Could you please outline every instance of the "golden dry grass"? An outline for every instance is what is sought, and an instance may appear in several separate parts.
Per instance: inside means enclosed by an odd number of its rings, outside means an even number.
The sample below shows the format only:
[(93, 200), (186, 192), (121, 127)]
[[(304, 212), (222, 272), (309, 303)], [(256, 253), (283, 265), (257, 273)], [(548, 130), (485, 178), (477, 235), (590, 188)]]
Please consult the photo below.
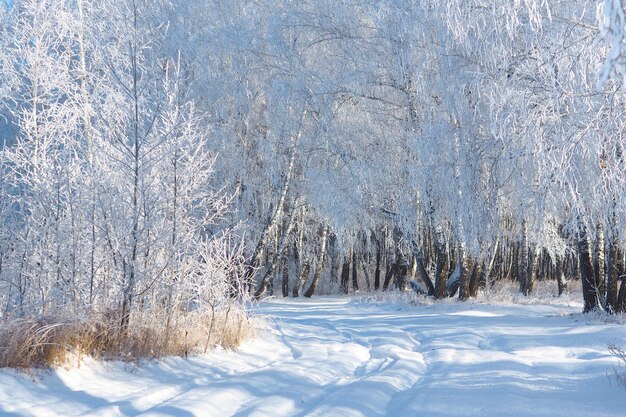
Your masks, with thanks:
[(218, 345), (228, 349), (235, 349), (251, 332), (251, 325), (247, 313), (233, 309), (228, 314), (224, 312), (218, 313), (214, 317), (209, 313), (196, 312), (171, 314), (148, 312), (136, 312), (132, 317), (128, 327), (124, 332), (120, 329), (118, 320), (115, 315), (108, 313), (95, 314), (79, 319), (60, 316), (51, 316), (36, 318), (26, 318), (0, 323), (0, 367), (23, 369), (62, 366), (84, 356), (89, 356), (99, 359), (116, 359), (135, 361), (144, 358), (158, 358), (171, 355), (185, 356), (204, 352), (210, 348)]

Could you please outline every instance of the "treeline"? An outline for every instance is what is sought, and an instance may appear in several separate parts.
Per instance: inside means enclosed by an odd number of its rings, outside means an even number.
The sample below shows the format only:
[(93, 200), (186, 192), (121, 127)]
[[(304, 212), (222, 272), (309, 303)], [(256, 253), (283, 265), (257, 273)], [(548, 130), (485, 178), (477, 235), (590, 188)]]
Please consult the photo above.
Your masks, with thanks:
[(429, 296), (469, 298), (496, 280), (515, 279), (523, 294), (530, 294), (537, 279), (554, 279), (564, 292), (567, 279), (582, 279), (586, 310), (622, 311), (625, 307), (623, 226), (625, 211), (624, 98), (619, 81), (597, 85), (598, 71), (607, 51), (598, 43), (599, 25), (595, 6), (583, 1), (482, 2), (478, 0), (380, 1), (276, 1), (20, 0), (0, 7), (0, 94), (1, 106), (0, 295), (3, 319), (45, 314), (69, 308), (75, 312), (112, 311), (122, 330), (132, 323), (135, 312), (155, 312), (165, 323), (194, 311), (225, 312), (250, 294), (259, 298), (271, 293), (294, 296), (407, 287), (414, 277)]
[[(312, 296), (320, 285), (320, 277), (327, 278), (323, 285), (323, 292), (348, 294), (358, 291), (392, 290), (413, 291), (437, 299), (457, 297), (463, 300), (477, 296), (479, 290), (491, 288), (497, 281), (513, 281), (519, 283), (519, 292), (526, 296), (531, 295), (538, 280), (549, 280), (555, 283), (555, 295), (559, 296), (568, 291), (568, 280), (581, 280), (586, 311), (601, 309), (611, 312), (626, 312), (626, 297), (624, 253), (615, 242), (606, 242), (603, 225), (598, 223), (594, 240), (584, 236), (576, 239), (562, 235), (561, 247), (557, 250), (531, 243), (523, 232), (521, 238), (514, 234), (503, 235), (482, 249), (478, 255), (467, 255), (461, 258), (457, 241), (439, 228), (420, 228), (418, 240), (406, 241), (398, 228), (391, 229), (384, 227), (368, 233), (362, 233), (347, 247), (338, 246), (337, 236), (321, 226), (317, 234), (311, 237), (318, 246), (308, 255), (302, 256), (297, 240), (291, 248), (285, 248), (280, 257), (269, 257), (264, 260), (263, 277), (255, 288), (257, 298), (270, 294), (279, 293), (284, 297)], [(280, 263), (272, 263), (272, 259), (281, 259)]]

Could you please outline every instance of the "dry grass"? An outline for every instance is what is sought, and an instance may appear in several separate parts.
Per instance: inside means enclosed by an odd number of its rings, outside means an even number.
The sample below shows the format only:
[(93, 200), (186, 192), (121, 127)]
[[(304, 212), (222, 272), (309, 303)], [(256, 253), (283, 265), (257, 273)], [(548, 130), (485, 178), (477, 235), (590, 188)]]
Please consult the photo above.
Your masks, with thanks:
[(7, 367), (19, 369), (40, 368), (69, 365), (74, 362), (79, 364), (84, 355), (100, 359), (119, 359), (129, 361), (136, 361), (143, 358), (158, 358), (171, 355), (185, 356), (204, 352), (210, 348), (218, 345), (228, 349), (234, 349), (246, 338), (250, 335), (252, 327), (246, 313), (238, 309), (232, 309), (228, 312), (216, 313), (214, 318), (210, 313), (195, 312), (173, 315), (138, 312), (134, 314), (128, 328), (124, 331), (120, 330), (118, 317), (110, 313), (96, 314), (81, 319), (59, 316), (19, 319), (8, 322), (0, 323), (0, 368)]
[(626, 370), (621, 367), (626, 365), (626, 351), (622, 348), (614, 344), (610, 344), (608, 347), (610, 353), (614, 355), (619, 361), (618, 365), (613, 368), (615, 380), (623, 387), (626, 388)]

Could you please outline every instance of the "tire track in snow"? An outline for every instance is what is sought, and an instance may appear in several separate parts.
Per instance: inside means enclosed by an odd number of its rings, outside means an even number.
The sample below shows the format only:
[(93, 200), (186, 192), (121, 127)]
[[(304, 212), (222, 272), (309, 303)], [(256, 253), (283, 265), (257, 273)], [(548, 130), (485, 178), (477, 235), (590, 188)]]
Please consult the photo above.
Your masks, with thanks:
[[(355, 350), (359, 347), (367, 351), (367, 355), (358, 366), (334, 383), (323, 386), (320, 394), (310, 401), (302, 404), (303, 410), (296, 416), (320, 416), (339, 415), (343, 416), (384, 415), (389, 404), (398, 394), (414, 385), (425, 371), (425, 364), (419, 349), (420, 343), (412, 334), (393, 322), (399, 315), (374, 307), (350, 303), (347, 299), (342, 304), (324, 309), (322, 314), (317, 314), (307, 311), (307, 304), (300, 305), (300, 314), (284, 316), (284, 312), (277, 311), (273, 313), (281, 316), (282, 327), (305, 322), (312, 331), (333, 335), (332, 340), (338, 340)], [(284, 340), (291, 344), (298, 344), (298, 338), (292, 341)], [(280, 332), (285, 335), (284, 328)]]

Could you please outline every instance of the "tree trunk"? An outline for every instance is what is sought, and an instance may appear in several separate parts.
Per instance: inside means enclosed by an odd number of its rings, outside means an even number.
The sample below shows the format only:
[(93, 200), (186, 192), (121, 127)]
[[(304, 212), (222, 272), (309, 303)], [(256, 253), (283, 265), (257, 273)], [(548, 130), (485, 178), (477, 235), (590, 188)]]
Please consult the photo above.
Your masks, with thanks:
[(436, 299), (443, 299), (447, 297), (446, 287), (447, 273), (447, 268), (445, 268), (447, 264), (446, 259), (445, 252), (441, 240), (439, 232), (438, 236), (435, 242), (436, 258), (435, 277), (435, 283), (434, 294)]
[(557, 256), (555, 267), (555, 272), (558, 288), (558, 296), (560, 296), (567, 291), (567, 283), (565, 279), (564, 271), (563, 266), (563, 258)]
[(380, 288), (381, 268), (382, 251), (378, 240), (376, 240), (377, 247), (376, 250), (376, 265), (374, 277), (374, 289), (377, 290)]
[[(142, 155), (141, 154), (140, 124), (139, 103), (140, 98), (139, 83), (139, 67), (138, 58), (135, 54), (131, 56), (132, 70), (133, 127), (132, 137), (133, 141), (132, 153), (133, 163), (133, 171), (132, 224), (130, 240), (131, 246), (131, 257), (127, 265), (128, 272), (122, 307), (121, 327), (124, 332), (127, 329), (130, 319), (132, 300), (137, 273), (137, 261), (139, 246), (140, 196), (140, 168)], [(137, 15), (138, 11), (134, 7), (134, 24), (137, 25)], [(134, 39), (133, 51), (137, 51), (137, 40)]]
[(369, 271), (368, 272), (369, 263), (363, 258), (361, 264), (365, 282), (366, 283), (366, 287), (368, 292), (371, 292), (371, 285)]
[(326, 247), (328, 232), (328, 226), (323, 226), (322, 236), (321, 241), (321, 246), (319, 258), (316, 267), (313, 279), (309, 287), (304, 294), (305, 297), (310, 298), (314, 293), (318, 285), (322, 271), (324, 266), (324, 262), (326, 254)]
[(350, 269), (351, 259), (351, 251), (349, 251), (344, 258), (344, 261), (342, 266), (341, 277), (341, 289), (344, 294), (348, 294), (349, 288)]
[(401, 291), (405, 291), (407, 286), (407, 277), (409, 269), (409, 263), (405, 260), (403, 256), (398, 256), (396, 264), (394, 267), (395, 271), (395, 279), (396, 287)]
[(519, 276), (519, 291), (525, 296), (529, 294), (528, 289), (528, 284), (530, 280), (530, 269), (528, 240), (528, 236), (526, 224), (524, 220), (522, 223), (522, 238), (520, 252), (520, 257), (518, 266)]
[(475, 262), (472, 271), (470, 279), (469, 288), (469, 295), (474, 298), (477, 297), (479, 285), (481, 269), (479, 265), (479, 262)]
[(468, 299), (470, 295), (469, 290), (469, 286), (470, 282), (471, 274), (473, 267), (472, 263), (470, 259), (466, 257), (465, 247), (464, 243), (460, 242), (459, 245), (458, 261), (460, 264), (459, 296), (459, 300), (464, 300)]
[(387, 291), (388, 288), (390, 284), (392, 278), (395, 272), (395, 264), (391, 264), (393, 265), (388, 265), (383, 284), (383, 291)]
[(282, 257), (282, 267), (281, 265), (282, 273), (282, 295), (283, 297), (287, 297), (289, 293), (289, 259), (287, 255), (286, 255)]
[(596, 246), (594, 276), (599, 299), (604, 302), (606, 299), (606, 282), (605, 265), (604, 230), (602, 223), (598, 223), (596, 233)]
[(330, 256), (330, 281), (333, 286), (336, 286), (339, 280), (339, 270), (341, 266), (340, 257), (337, 248), (337, 238), (335, 234), (331, 233), (328, 239), (328, 252)]
[(513, 243), (513, 247), (511, 255), (512, 262), (510, 266), (510, 276), (513, 281), (521, 282), (520, 273), (521, 272), (520, 267), (520, 252), (521, 244), (518, 242)]
[(126, 332), (130, 321), (131, 310), (132, 304), (132, 297), (133, 295), (131, 291), (126, 290), (123, 295), (122, 310), (121, 317), (120, 326), (122, 333)]
[(619, 263), (619, 254), (617, 236), (617, 231), (613, 230), (613, 237), (611, 241), (609, 253), (606, 300), (607, 310), (612, 313), (617, 311), (618, 301), (618, 281), (620, 272)]
[(310, 263), (307, 259), (304, 264), (296, 282), (294, 286), (292, 296), (294, 297), (298, 297), (299, 295), (300, 288), (305, 284), (310, 274)]
[(290, 235), (293, 229), (295, 222), (295, 215), (297, 210), (294, 208), (291, 213), (288, 222), (287, 227), (280, 240), (277, 250), (269, 264), (258, 288), (254, 295), (254, 299), (259, 299), (267, 290), (270, 284), (270, 280), (281, 259), (284, 257)]
[(588, 238), (585, 227), (581, 225), (581, 228), (578, 243), (578, 252), (579, 256), (584, 303), (584, 312), (589, 312), (598, 309), (598, 296), (596, 287)]
[(526, 276), (526, 281), (524, 291), (524, 296), (529, 296), (534, 289), (538, 268), (536, 251), (532, 250), (531, 251), (529, 247), (528, 262), (528, 268)]
[(429, 296), (435, 296), (435, 287), (426, 269), (425, 268), (424, 263), (420, 255), (415, 255), (415, 260), (417, 267), (417, 271), (427, 288), (428, 293), (426, 294)]
[(470, 291), (470, 284), (472, 272), (474, 267), (474, 261), (470, 258), (466, 257), (465, 259), (460, 259), (459, 262), (461, 262), (461, 275), (459, 283), (459, 300), (467, 300), (471, 296)]
[[(297, 153), (297, 145), (301, 137), (303, 128), (302, 127), (306, 114), (306, 108), (302, 113), (299, 127), (297, 133), (292, 139), (290, 158), (286, 174), (284, 175), (285, 179), (278, 203), (269, 221), (265, 227), (258, 242), (250, 262), (245, 268), (244, 277), (244, 282), (252, 285), (254, 273), (260, 265), (266, 245), (267, 241), (274, 230), (278, 225), (285, 211), (287, 210), (286, 205), (294, 170)], [(296, 207), (292, 207), (292, 213), (296, 211)], [(292, 224), (292, 218), (288, 221)], [(267, 288), (268, 284), (263, 284)], [(255, 292), (255, 297), (258, 295)]]
[(357, 258), (358, 258), (357, 254), (353, 251), (352, 256), (352, 285), (353, 289), (355, 292), (359, 290), (357, 272)]

